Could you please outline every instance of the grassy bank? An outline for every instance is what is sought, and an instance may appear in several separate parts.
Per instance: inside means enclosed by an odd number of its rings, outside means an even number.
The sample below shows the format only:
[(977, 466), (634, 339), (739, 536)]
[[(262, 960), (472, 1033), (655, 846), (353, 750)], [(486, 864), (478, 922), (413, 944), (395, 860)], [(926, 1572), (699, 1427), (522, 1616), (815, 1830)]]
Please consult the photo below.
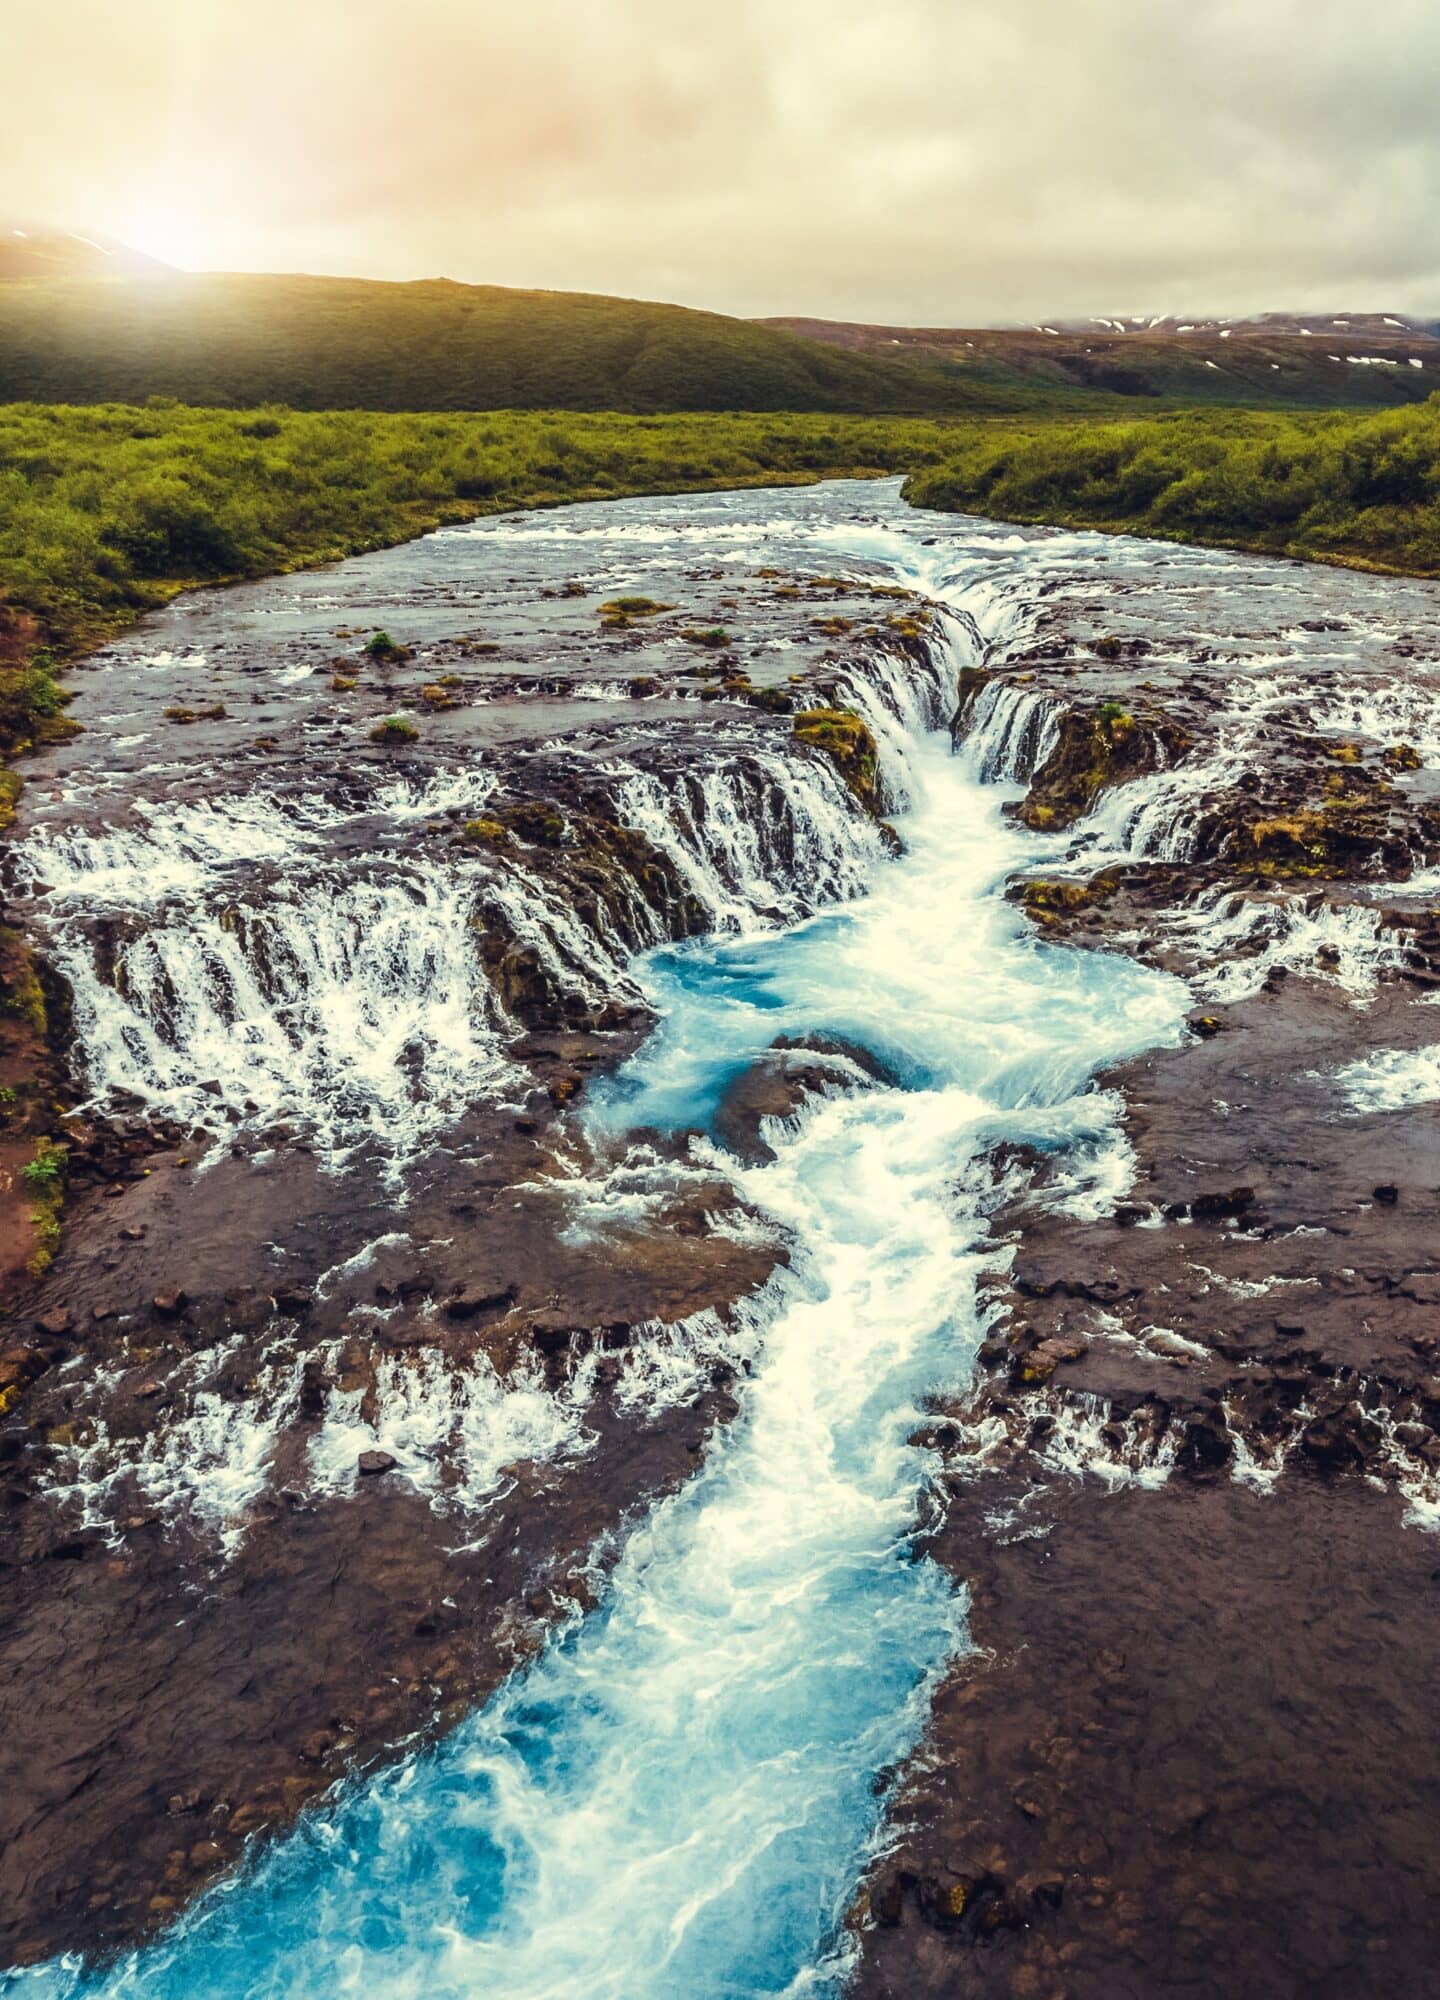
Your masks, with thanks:
[(824, 476), (907, 470), (940, 460), (954, 435), (937, 421), (884, 418), (699, 414), (647, 418), (571, 413), (509, 412), (450, 416), (273, 410), (233, 412), (169, 405), (60, 407), (0, 406), (0, 750), (11, 752), (60, 725), (60, 703), (52, 668), (188, 586), (265, 575), (391, 544), (438, 525), (488, 513), (637, 494), (812, 480)]
[(999, 433), (972, 430), (959, 436), (943, 465), (919, 469), (907, 482), (906, 497), (920, 505), (1016, 521), (1096, 528), (1428, 575), (1440, 575), (1440, 395), (1416, 407), (1373, 414), (1183, 413), (1123, 424), (1020, 425)]

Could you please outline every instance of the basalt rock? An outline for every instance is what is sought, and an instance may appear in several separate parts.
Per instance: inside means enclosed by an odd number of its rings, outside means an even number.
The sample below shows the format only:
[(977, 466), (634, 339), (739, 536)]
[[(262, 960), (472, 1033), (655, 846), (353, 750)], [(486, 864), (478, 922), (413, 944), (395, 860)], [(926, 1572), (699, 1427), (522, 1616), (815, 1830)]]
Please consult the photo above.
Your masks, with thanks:
[(1135, 715), (1118, 702), (1104, 702), (1094, 709), (1069, 708), (1062, 718), (1054, 747), (1036, 774), (1016, 812), (1024, 824), (1039, 831), (1067, 828), (1091, 808), (1101, 791), (1176, 763), (1192, 747), (1190, 733), (1171, 717), (1149, 709)]
[(779, 1038), (769, 1054), (734, 1078), (725, 1090), (714, 1117), (714, 1133), (745, 1165), (767, 1164), (777, 1157), (761, 1131), (766, 1122), (792, 1119), (811, 1097), (831, 1091), (861, 1088), (886, 1079), (885, 1068), (866, 1052), (833, 1037)]
[(800, 743), (820, 752), (833, 762), (848, 786), (868, 811), (878, 815), (882, 809), (876, 744), (869, 728), (860, 716), (849, 710), (834, 708), (806, 709), (795, 716), (794, 735)]

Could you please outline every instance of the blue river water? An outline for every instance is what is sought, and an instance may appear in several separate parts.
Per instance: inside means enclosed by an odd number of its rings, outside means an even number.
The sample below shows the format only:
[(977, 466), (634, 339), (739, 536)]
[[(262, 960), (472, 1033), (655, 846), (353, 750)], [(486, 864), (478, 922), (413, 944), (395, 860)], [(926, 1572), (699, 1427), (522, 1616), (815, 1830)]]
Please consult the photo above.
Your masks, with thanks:
[(1001, 894), (1005, 875), (1044, 847), (1000, 815), (1006, 787), (981, 781), (974, 750), (957, 754), (917, 703), (873, 712), (898, 794), (904, 857), (878, 867), (868, 894), (786, 932), (705, 940), (655, 954), (640, 968), (662, 1025), (595, 1109), (600, 1125), (704, 1126), (729, 1079), (781, 1034), (819, 1031), (848, 1038), (881, 1056), (897, 1082), (822, 1099), (773, 1139), (773, 1163), (732, 1170), (746, 1198), (787, 1237), (792, 1263), (757, 1306), (764, 1328), (737, 1418), (715, 1442), (700, 1474), (633, 1532), (597, 1610), (577, 1622), (441, 1746), (349, 1787), (141, 1951), (105, 1968), (58, 1963), (13, 1978), (23, 2000), (313, 2000), (351, 1993), (382, 2000), (724, 2000), (838, 1992), (850, 1957), (844, 1918), (882, 1819), (877, 1779), (916, 1743), (934, 1679), (966, 1641), (964, 1600), (910, 1544), (931, 1460), (909, 1441), (930, 1393), (964, 1383), (984, 1331), (975, 1288), (988, 1251), (975, 1165), (1000, 1139), (1094, 1154), (1105, 1147), (1110, 1107), (1089, 1083), (1097, 1066), (1179, 1035), (1187, 994), (1177, 982), (1122, 958), (1039, 943)]

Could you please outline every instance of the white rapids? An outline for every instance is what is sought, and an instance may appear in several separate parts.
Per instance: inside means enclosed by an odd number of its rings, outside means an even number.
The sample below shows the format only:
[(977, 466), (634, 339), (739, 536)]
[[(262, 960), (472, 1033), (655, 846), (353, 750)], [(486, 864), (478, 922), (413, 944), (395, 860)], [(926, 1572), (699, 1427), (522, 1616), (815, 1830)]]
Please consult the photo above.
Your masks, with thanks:
[[(810, 915), (744, 860), (740, 833), (725, 834), (726, 930), (700, 943), (658, 950), (630, 969), (661, 1014), (661, 1027), (595, 1110), (596, 1126), (690, 1124), (777, 1034), (825, 1030), (874, 1050), (897, 1081), (818, 1102), (793, 1126), (771, 1132), (773, 1164), (730, 1171), (791, 1247), (790, 1269), (758, 1298), (739, 1417), (713, 1440), (704, 1470), (632, 1534), (597, 1612), (573, 1626), (441, 1747), (352, 1786), (197, 1906), (167, 1935), (108, 1968), (62, 1962), (14, 1976), (26, 1996), (95, 2000), (313, 2000), (349, 1992), (377, 2000), (727, 2000), (836, 1991), (850, 1964), (844, 1916), (881, 1821), (875, 1780), (915, 1743), (933, 1680), (964, 1641), (964, 1603), (909, 1545), (932, 1460), (909, 1440), (932, 1392), (964, 1384), (985, 1325), (976, 1290), (988, 1246), (977, 1163), (1000, 1140), (1025, 1141), (1071, 1160), (1070, 1200), (1114, 1179), (1114, 1104), (1089, 1084), (1096, 1066), (1179, 1036), (1188, 994), (1177, 981), (1122, 958), (1043, 945), (1001, 894), (1007, 874), (1048, 847), (1001, 817), (1004, 785), (1038, 741), (1000, 711), (953, 755), (944, 677), (903, 658), (853, 676), (846, 692), (875, 727), (907, 852), (891, 866), (862, 844), (816, 850), (830, 907)], [(952, 669), (1020, 630), (1034, 597), (1023, 563), (1002, 588), (989, 547), (922, 547), (889, 523), (857, 532), (855, 552), (952, 604)], [(698, 885), (715, 866), (726, 809), (713, 799), (668, 820), (636, 776), (634, 806)], [(393, 1442), (423, 1459), (426, 1413), (399, 1416)], [(844, 555), (842, 528), (820, 511), (815, 543), (831, 566)], [(652, 521), (684, 519), (678, 503), (658, 503)]]

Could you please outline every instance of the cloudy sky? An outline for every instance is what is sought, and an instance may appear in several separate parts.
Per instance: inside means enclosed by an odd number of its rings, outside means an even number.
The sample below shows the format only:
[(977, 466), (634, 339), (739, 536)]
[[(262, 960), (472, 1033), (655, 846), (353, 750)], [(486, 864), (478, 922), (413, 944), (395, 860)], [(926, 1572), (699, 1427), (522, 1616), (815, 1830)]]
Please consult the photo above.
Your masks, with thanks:
[(1440, 311), (1440, 3), (1424, 0), (950, 0), (413, 0), (14, 0), (6, 26), (7, 105), (0, 133), (0, 200), (13, 215), (109, 232), (185, 266), (454, 278), (663, 297), (746, 314), (797, 313), (910, 323), (967, 324), (1071, 313), (1333, 308)]

